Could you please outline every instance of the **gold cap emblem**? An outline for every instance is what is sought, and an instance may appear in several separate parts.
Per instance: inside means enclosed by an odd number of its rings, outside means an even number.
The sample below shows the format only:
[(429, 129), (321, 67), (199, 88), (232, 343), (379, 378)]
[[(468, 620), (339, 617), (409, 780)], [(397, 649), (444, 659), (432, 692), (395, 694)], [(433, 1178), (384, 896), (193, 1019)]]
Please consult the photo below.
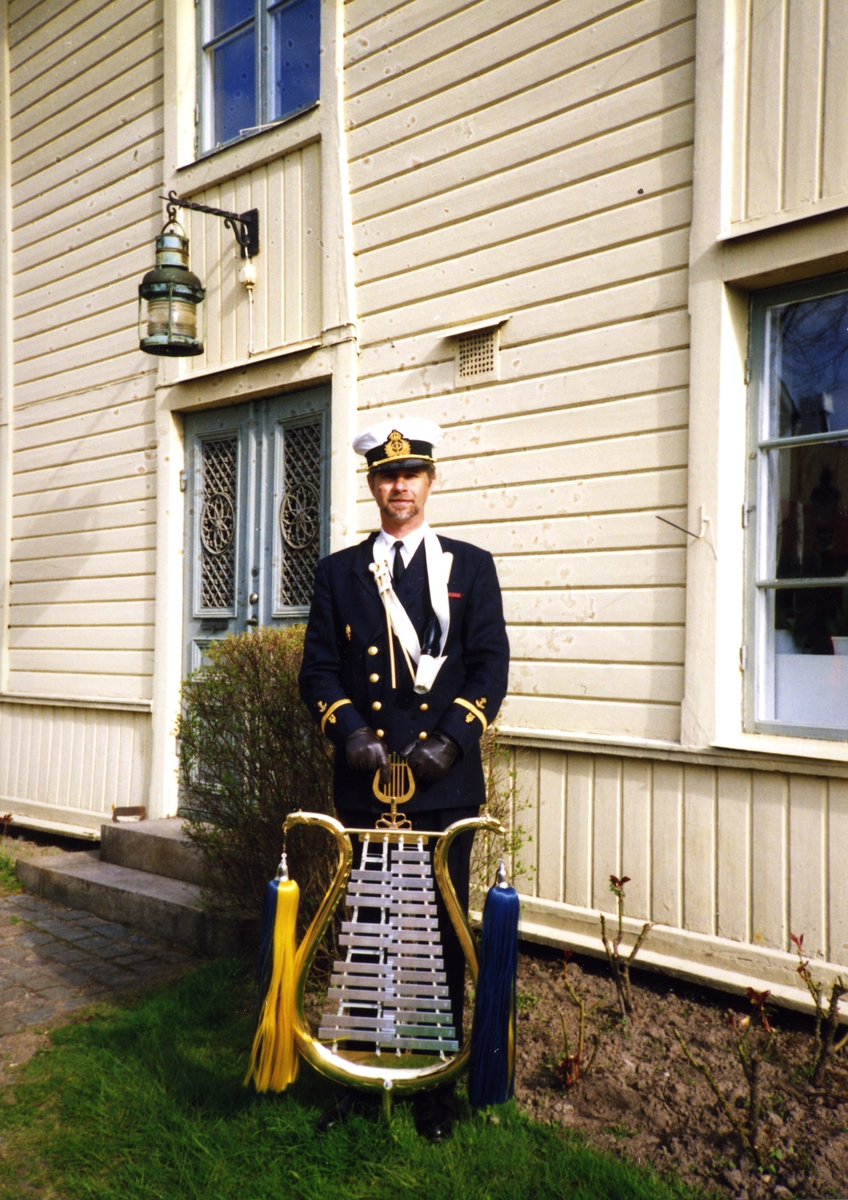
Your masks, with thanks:
[(392, 458), (407, 457), (411, 455), (411, 447), (409, 442), (403, 438), (402, 434), (398, 430), (393, 430), (389, 435), (388, 439), (384, 445), (384, 452), (387, 458)]

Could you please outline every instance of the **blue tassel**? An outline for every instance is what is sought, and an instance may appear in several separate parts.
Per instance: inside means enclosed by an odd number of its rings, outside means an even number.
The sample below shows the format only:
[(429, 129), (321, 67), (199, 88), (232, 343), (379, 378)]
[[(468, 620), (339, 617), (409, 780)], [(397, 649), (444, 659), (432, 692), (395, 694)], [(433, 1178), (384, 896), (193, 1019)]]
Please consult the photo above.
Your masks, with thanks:
[(502, 861), (498, 873), (498, 883), (489, 890), (484, 908), (480, 964), (471, 1041), (468, 1094), (472, 1107), (477, 1108), (503, 1103), (513, 1096), (515, 1067), (515, 1005), (518, 956), (518, 926), (520, 907), (517, 891), (507, 884)]

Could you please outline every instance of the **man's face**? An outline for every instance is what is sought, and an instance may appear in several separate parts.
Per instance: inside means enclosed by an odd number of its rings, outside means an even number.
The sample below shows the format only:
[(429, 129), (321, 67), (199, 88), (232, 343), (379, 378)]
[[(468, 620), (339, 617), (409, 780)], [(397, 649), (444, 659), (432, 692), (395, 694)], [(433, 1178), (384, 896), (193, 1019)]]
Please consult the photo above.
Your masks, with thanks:
[(380, 510), (384, 523), (405, 523), (413, 520), (421, 514), (423, 520), (423, 509), (431, 489), (432, 481), (426, 470), (420, 469), (401, 469), (389, 471), (378, 470), (368, 475), (369, 488)]

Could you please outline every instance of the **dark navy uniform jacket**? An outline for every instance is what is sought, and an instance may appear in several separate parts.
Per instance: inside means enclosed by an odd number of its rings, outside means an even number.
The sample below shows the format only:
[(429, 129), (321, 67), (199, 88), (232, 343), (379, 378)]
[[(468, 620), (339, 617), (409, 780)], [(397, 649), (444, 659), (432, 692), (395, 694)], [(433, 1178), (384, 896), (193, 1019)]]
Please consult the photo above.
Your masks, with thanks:
[[(403, 807), (405, 813), (483, 805), (486, 796), (479, 746), (480, 737), (499, 709), (507, 689), (509, 651), (498, 579), (491, 554), (471, 544), (439, 536), (443, 551), (454, 554), (448, 585), (451, 620), (444, 661), (431, 692), (417, 695), (400, 644), (394, 639), (397, 689), (391, 688), (389, 648), (385, 610), (372, 571), (374, 533), (364, 542), (326, 557), (317, 566), (300, 680), (301, 694), (310, 711), (335, 746), (334, 795), (337, 808), (385, 812), (372, 792), (373, 774), (349, 769), (344, 752), (345, 739), (355, 730), (368, 725), (382, 737), (390, 751), (401, 753), (412, 741), (441, 729), (456, 740), (462, 753), (443, 780), (419, 789)], [(397, 592), (420, 638), (427, 618), (425, 545), (422, 541), (406, 570)]]

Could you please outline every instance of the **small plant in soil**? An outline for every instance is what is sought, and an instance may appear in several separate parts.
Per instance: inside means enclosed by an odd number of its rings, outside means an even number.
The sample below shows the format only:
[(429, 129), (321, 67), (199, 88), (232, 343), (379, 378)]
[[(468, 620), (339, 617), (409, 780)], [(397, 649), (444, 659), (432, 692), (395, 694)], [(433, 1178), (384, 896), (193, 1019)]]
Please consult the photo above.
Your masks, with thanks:
[(832, 984), (829, 1000), (826, 1009), (823, 1001), (824, 985), (819, 981), (815, 981), (810, 970), (809, 961), (804, 959), (803, 948), (804, 933), (799, 935), (789, 934), (800, 960), (797, 972), (805, 984), (813, 1000), (815, 1008), (815, 1018), (810, 1076), (813, 1086), (818, 1088), (823, 1085), (827, 1069), (833, 1058), (848, 1042), (848, 1032), (838, 1041), (836, 1036), (839, 1024), (839, 1000), (848, 990), (841, 976)]
[(617, 930), (613, 942), (608, 939), (605, 916), (601, 913), (600, 920), (602, 941), (612, 973), (621, 1015), (625, 1020), (633, 1011), (633, 1007), (630, 983), (630, 968), (635, 960), (652, 926), (652, 922), (645, 922), (639, 935), (628, 956), (624, 957), (620, 952), (621, 943), (623, 938), (623, 921), (625, 896), (624, 885), (630, 881), (630, 877), (610, 875), (610, 889), (616, 897), (617, 917)]
[(766, 1006), (770, 994), (768, 990), (758, 992), (749, 986), (745, 992), (755, 1010), (754, 1015), (741, 1017), (735, 1014), (730, 1015), (729, 1023), (734, 1032), (737, 1053), (748, 1088), (748, 1106), (747, 1121), (743, 1122), (734, 1111), (707, 1064), (696, 1059), (686, 1041), (677, 1029), (673, 1031), (689, 1063), (699, 1071), (706, 1080), (739, 1138), (743, 1149), (751, 1155), (761, 1170), (765, 1168), (770, 1152), (768, 1144), (761, 1146), (759, 1138), (762, 1112), (761, 1075), (762, 1063), (768, 1060), (774, 1045), (775, 1034), (768, 1020)]
[(569, 1091), (583, 1078), (587, 1077), (591, 1072), (604, 1030), (599, 1026), (593, 1037), (593, 1045), (588, 1061), (584, 1061), (587, 1018), (601, 1006), (600, 1001), (587, 1009), (586, 1002), (579, 994), (568, 976), (568, 964), (573, 955), (573, 951), (567, 950), (563, 952), (563, 979), (565, 988), (579, 1013), (577, 1041), (573, 1051), (569, 1042), (567, 1026), (564, 1013), (559, 1012), (563, 1035), (564, 1053), (557, 1066), (557, 1070), (564, 1086)]

